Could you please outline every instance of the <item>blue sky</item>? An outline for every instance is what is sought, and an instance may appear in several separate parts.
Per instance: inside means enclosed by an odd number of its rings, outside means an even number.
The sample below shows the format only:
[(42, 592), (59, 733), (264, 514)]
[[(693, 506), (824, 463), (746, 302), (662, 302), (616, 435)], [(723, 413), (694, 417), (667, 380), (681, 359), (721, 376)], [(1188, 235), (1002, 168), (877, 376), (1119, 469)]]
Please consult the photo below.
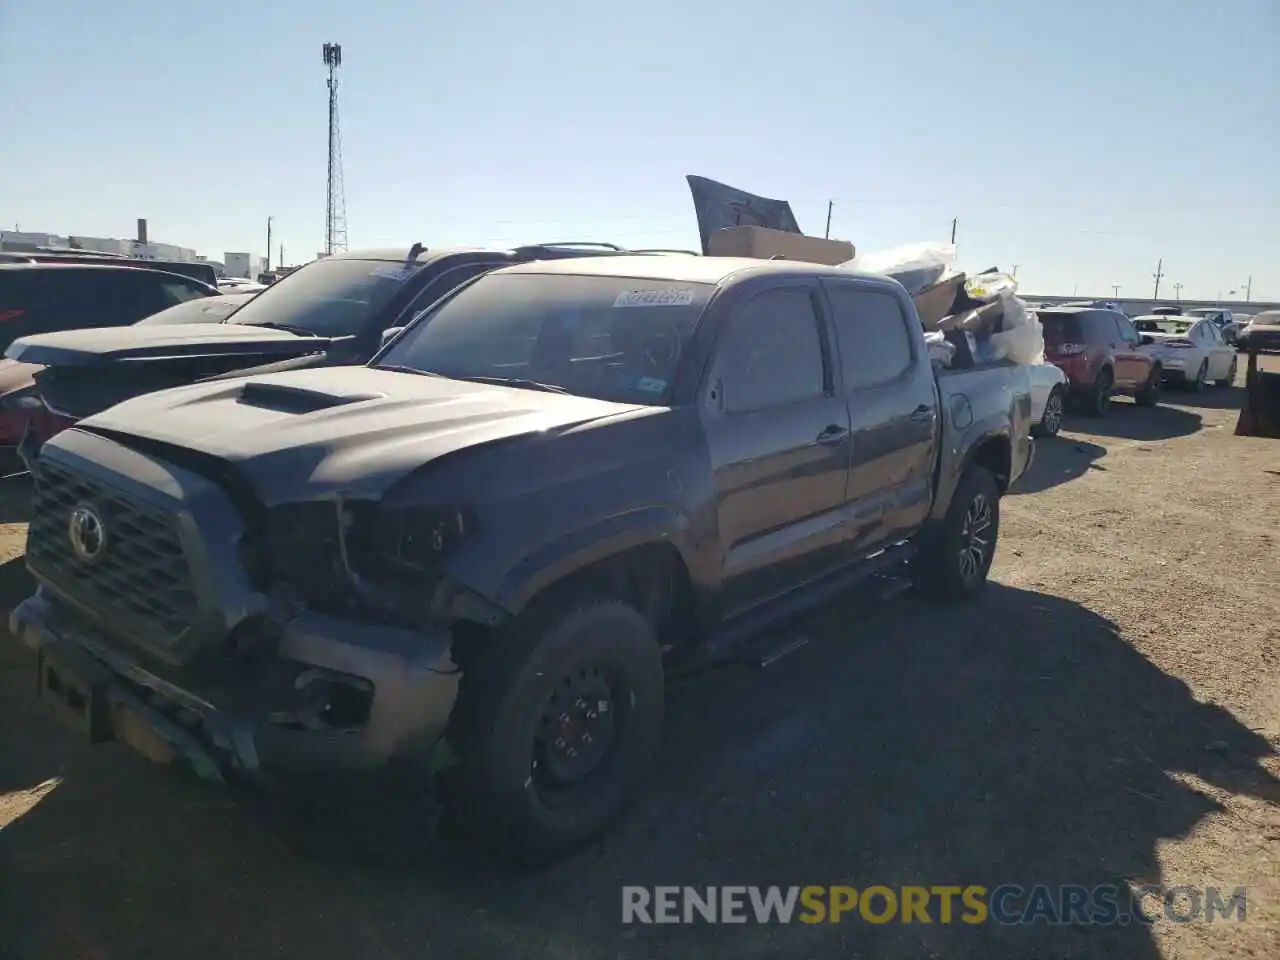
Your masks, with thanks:
[(1274, 0), (1227, 0), (1201, 5), (1135, 0), (1057, 4), (872, 0), (573, 2), (444, 4), (419, 0), (218, 0), (213, 3), (0, 1), (0, 225), (67, 234), (130, 236), (137, 216), (148, 217), (151, 237), (219, 257), (224, 250), (265, 250), (265, 220), (271, 214), (288, 262), (309, 259), (323, 244), (326, 125), (323, 41), (343, 43), (341, 114), (350, 243), (505, 244), (560, 239), (601, 239), (631, 245), (697, 246), (697, 234), (685, 174), (696, 173), (791, 203), (805, 232), (822, 234), (828, 199), (835, 199), (832, 234), (866, 249), (947, 237), (956, 216), (960, 266), (1016, 265), (1024, 291), (1149, 297), (1157, 258), (1164, 257), (1164, 291), (1209, 299), (1253, 280), (1253, 298), (1280, 298), (1280, 7)]

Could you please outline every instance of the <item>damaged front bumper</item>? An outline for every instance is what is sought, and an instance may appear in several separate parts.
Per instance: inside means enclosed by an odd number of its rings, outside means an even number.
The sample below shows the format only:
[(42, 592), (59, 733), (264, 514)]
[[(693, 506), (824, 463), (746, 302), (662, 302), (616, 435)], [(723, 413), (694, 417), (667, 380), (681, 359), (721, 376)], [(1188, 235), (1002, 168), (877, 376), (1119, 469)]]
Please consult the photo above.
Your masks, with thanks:
[(38, 654), (38, 692), (68, 724), (94, 741), (121, 740), (157, 762), (185, 761), (201, 778), (215, 783), (242, 782), (264, 785), (302, 773), (364, 773), (393, 765), (431, 775), (450, 762), (444, 734), (457, 694), (460, 672), (450, 656), (451, 638), (446, 629), (429, 634), (344, 620), (306, 611), (284, 625), (275, 656), (225, 675), (196, 678), (145, 664), (62, 607), (42, 589), (11, 612), (10, 630)]

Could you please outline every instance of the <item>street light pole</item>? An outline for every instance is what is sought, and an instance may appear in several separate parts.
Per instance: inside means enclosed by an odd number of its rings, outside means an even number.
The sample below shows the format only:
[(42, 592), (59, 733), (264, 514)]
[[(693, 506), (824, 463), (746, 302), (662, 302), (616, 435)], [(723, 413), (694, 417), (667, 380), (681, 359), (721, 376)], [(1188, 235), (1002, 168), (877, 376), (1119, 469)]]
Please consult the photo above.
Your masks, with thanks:
[(1175, 288), (1176, 301), (1180, 303), (1181, 295), (1181, 290), (1184, 286), (1181, 282), (1173, 283), (1174, 290)]

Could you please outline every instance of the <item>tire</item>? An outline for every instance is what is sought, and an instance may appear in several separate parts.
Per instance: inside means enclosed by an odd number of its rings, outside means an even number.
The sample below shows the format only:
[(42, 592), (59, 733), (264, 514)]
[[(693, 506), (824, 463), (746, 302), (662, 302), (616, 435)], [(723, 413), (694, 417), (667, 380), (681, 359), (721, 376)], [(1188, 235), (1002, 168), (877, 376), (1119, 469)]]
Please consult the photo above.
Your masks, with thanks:
[(1208, 361), (1206, 358), (1202, 363), (1198, 369), (1195, 377), (1187, 381), (1187, 389), (1193, 393), (1197, 393), (1201, 391), (1206, 383), (1208, 372)]
[(1097, 376), (1091, 389), (1084, 399), (1084, 408), (1087, 415), (1094, 417), (1105, 417), (1109, 411), (1114, 384), (1114, 375), (1110, 368), (1104, 368)]
[(1135, 403), (1140, 406), (1149, 407), (1156, 407), (1159, 402), (1164, 370), (1157, 364), (1152, 369), (1148, 379), (1141, 390), (1135, 396)]
[(1054, 387), (1046, 401), (1041, 421), (1033, 426), (1031, 431), (1033, 436), (1045, 438), (1055, 437), (1059, 433), (1066, 401), (1065, 391), (1060, 387)]
[[(557, 859), (601, 834), (622, 812), (645, 778), (657, 749), (664, 703), (662, 654), (652, 627), (639, 612), (619, 601), (592, 595), (568, 596), (520, 618), (483, 653), (464, 675), (452, 736), (460, 761), (449, 794), (450, 809), (465, 832), (482, 839), (499, 858), (531, 866)], [(587, 770), (573, 787), (565, 785)]]
[(1226, 388), (1234, 386), (1238, 371), (1238, 359), (1233, 357), (1232, 362), (1226, 377), (1215, 381), (1216, 386), (1220, 388)]
[[(915, 588), (925, 597), (942, 602), (959, 603), (976, 597), (985, 587), (997, 544), (999, 525), (999, 492), (994, 476), (983, 467), (971, 465), (961, 478), (945, 517), (935, 525), (921, 532), (918, 542), (919, 551), (912, 563)], [(980, 550), (974, 540), (982, 540)]]

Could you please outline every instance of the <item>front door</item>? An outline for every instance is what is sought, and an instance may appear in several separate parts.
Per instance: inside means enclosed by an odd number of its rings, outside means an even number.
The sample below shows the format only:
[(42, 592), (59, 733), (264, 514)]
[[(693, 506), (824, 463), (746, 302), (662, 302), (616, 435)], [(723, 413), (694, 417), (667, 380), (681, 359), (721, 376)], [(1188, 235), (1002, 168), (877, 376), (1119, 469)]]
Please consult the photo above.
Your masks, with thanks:
[(719, 335), (709, 376), (702, 392), (702, 411), (714, 478), (725, 615), (741, 612), (825, 572), (839, 562), (849, 453), (849, 417), (845, 402), (837, 390), (826, 323), (815, 284), (769, 288), (753, 295), (733, 309)]

